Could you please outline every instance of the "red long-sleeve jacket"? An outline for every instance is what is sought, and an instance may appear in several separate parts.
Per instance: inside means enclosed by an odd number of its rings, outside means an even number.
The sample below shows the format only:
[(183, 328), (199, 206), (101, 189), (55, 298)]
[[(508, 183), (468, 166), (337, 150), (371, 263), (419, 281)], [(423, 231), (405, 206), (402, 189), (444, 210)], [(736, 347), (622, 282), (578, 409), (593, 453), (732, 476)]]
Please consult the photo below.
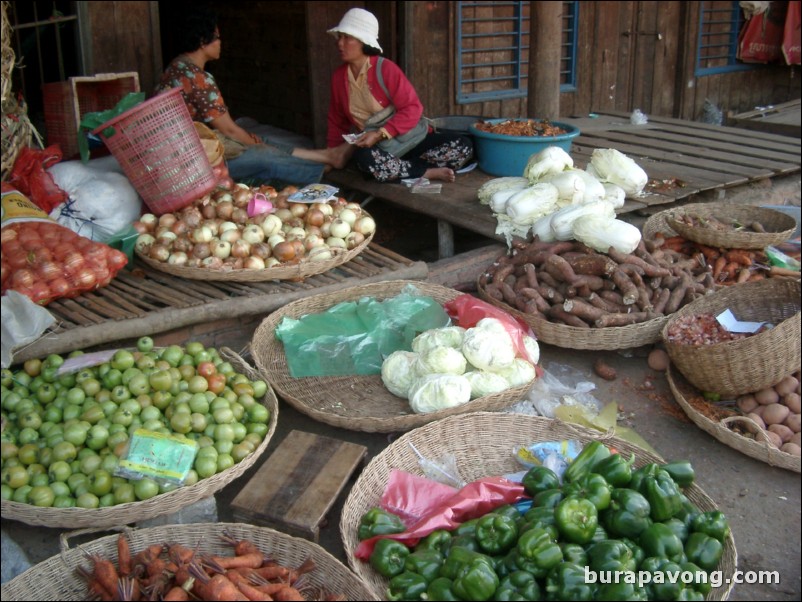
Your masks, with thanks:
[[(396, 108), (396, 112), (384, 127), (392, 137), (408, 132), (417, 125), (423, 114), (423, 106), (413, 86), (401, 69), (393, 62), (385, 58), (382, 64), (382, 74), (385, 86), (390, 94), (389, 99), (378, 82), (376, 66), (379, 56), (370, 56), (371, 67), (368, 71), (368, 85), (373, 96), (383, 108), (392, 103)], [(348, 63), (344, 63), (334, 71), (331, 82), (331, 98), (328, 116), (327, 147), (337, 146), (343, 142), (342, 135), (350, 133), (356, 126), (349, 109)]]

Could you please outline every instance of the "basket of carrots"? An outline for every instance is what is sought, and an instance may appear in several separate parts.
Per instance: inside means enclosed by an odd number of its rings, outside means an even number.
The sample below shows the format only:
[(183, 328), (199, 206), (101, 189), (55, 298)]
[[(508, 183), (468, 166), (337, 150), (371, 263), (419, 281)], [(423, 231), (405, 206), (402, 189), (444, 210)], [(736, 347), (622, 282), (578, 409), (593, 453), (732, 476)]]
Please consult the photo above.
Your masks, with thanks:
[(368, 587), (343, 564), (317, 544), (263, 527), (237, 523), (200, 523), (180, 525), (170, 525), (141, 529), (130, 529), (71, 547), (69, 539), (88, 532), (85, 530), (61, 534), (61, 553), (36, 565), (2, 586), (3, 600), (265, 600), (378, 600)]

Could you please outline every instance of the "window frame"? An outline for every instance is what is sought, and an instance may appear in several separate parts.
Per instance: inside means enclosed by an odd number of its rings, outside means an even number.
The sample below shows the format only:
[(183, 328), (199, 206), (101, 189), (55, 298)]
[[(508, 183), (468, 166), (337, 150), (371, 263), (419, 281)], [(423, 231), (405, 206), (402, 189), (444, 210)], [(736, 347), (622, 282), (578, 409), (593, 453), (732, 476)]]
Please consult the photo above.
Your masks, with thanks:
[[(698, 77), (749, 70), (756, 68), (756, 64), (744, 63), (737, 59), (738, 41), (742, 28), (745, 22), (742, 11), (737, 0), (730, 1), (729, 19), (722, 21), (710, 18), (713, 13), (724, 13), (724, 8), (708, 8), (711, 2), (707, 1), (700, 2), (698, 30), (694, 75)], [(732, 25), (729, 32), (715, 33), (705, 32), (705, 27), (728, 22)], [(706, 48), (719, 48), (726, 49), (726, 55), (721, 55), (710, 57), (702, 57), (702, 51)], [(711, 37), (726, 35), (729, 40), (725, 43), (712, 44), (708, 42)], [(726, 58), (727, 65), (704, 66), (703, 62)]]
[[(456, 57), (455, 100), (457, 104), (464, 104), (526, 97), (528, 93), (527, 75), (522, 67), (528, 64), (529, 46), (523, 44), (523, 38), (529, 32), (530, 16), (524, 16), (523, 7), (531, 3), (522, 1), (500, 2), (458, 1), (456, 5), (456, 14), (455, 45)], [(513, 16), (505, 19), (515, 23), (514, 31), (507, 34), (515, 38), (511, 46), (476, 50), (464, 47), (463, 40), (475, 36), (463, 34), (463, 24), (472, 21), (464, 18), (463, 9), (485, 6), (500, 5), (509, 6), (514, 9)], [(561, 57), (560, 74), (561, 79), (560, 92), (570, 92), (576, 90), (577, 71), (576, 67), (577, 59), (579, 1), (562, 2), (567, 9), (563, 14), (563, 39), (561, 45), (567, 54)], [(464, 56), (492, 51), (507, 50), (515, 53), (515, 59), (498, 65), (512, 65), (512, 72), (509, 76), (469, 79), (463, 77), (463, 70), (480, 65), (477, 63), (465, 64)], [(513, 87), (507, 89), (476, 92), (462, 92), (463, 86), (475, 83), (495, 81), (513, 81)], [(478, 34), (474, 37), (489, 37), (497, 34)]]

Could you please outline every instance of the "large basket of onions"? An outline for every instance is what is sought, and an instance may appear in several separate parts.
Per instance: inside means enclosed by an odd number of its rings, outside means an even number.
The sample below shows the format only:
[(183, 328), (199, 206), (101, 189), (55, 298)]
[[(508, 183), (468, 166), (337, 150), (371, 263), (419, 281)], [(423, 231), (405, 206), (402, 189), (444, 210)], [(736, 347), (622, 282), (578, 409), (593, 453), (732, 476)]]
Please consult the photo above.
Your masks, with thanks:
[[(180, 277), (197, 280), (254, 282), (272, 280), (300, 280), (323, 273), (356, 257), (368, 246), (375, 232), (375, 220), (356, 203), (349, 203), (343, 198), (321, 203), (295, 203), (287, 199), (297, 188), (291, 185), (278, 192), (271, 186), (253, 188), (238, 183), (232, 190), (220, 189), (197, 200), (183, 209), (159, 216), (144, 214), (134, 226), (140, 232), (134, 247), (139, 260), (155, 269)], [(261, 194), (272, 206), (271, 212), (255, 213), (252, 208), (256, 194)]]

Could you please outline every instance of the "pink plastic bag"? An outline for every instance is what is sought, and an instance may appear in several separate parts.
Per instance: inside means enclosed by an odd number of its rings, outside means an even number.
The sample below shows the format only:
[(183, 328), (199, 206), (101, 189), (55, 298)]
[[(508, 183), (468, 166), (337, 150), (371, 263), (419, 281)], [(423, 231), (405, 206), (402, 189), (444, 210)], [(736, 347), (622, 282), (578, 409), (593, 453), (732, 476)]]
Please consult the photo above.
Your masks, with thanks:
[[(475, 481), (458, 490), (440, 484), (430, 480), (395, 469), (382, 498), (382, 507), (403, 517), (414, 516), (420, 508), (426, 508), (426, 512), (403, 533), (378, 536), (362, 541), (354, 552), (356, 557), (365, 560), (369, 559), (376, 542), (383, 537), (397, 540), (411, 547), (417, 544), (420, 539), (439, 529), (452, 530), (467, 520), (481, 516), (500, 506), (513, 503), (525, 495), (523, 486), (502, 477), (487, 477)], [(425, 490), (412, 494), (414, 488), (422, 486)]]

